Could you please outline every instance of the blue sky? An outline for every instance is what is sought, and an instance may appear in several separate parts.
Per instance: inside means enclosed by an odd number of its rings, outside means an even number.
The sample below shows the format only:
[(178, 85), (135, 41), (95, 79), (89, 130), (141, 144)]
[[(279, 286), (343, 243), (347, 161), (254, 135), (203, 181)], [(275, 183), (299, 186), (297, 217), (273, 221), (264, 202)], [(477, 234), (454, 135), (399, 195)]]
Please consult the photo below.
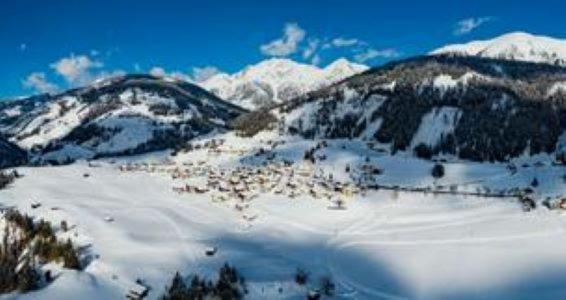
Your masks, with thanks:
[(245, 66), (273, 56), (286, 57), (323, 66), (342, 56), (371, 65), (378, 65), (390, 60), (421, 54), (445, 44), (491, 37), (511, 31), (526, 31), (531, 33), (566, 38), (566, 28), (563, 13), (566, 9), (566, 1), (482, 1), (387, 1), (353, 0), (219, 1), (122, 0), (106, 1), (4, 0), (0, 4), (0, 98), (30, 94), (40, 91), (51, 91), (87, 83), (93, 79), (117, 73), (135, 72), (173, 73), (178, 75), (205, 78), (215, 71), (234, 72)]

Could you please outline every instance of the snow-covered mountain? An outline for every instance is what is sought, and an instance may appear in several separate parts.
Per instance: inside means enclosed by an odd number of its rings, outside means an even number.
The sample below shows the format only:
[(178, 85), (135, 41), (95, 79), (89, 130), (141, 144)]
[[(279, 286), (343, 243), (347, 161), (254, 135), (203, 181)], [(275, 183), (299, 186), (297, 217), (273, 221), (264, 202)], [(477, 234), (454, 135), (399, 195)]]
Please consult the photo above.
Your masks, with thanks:
[(195, 85), (168, 77), (160, 78), (147, 75), (127, 75), (99, 81), (90, 86), (71, 90), (55, 96), (45, 96), (39, 100), (35, 97), (8, 102), (0, 106), (0, 132), (9, 137), (11, 141), (21, 147), (34, 153), (43, 160), (61, 161), (83, 158), (141, 153), (175, 147), (194, 137), (218, 129), (226, 128), (228, 123), (246, 110), (224, 101)]
[(566, 66), (566, 40), (558, 39), (521, 32), (513, 32), (488, 40), (474, 41), (463, 44), (448, 45), (435, 50), (429, 53), (433, 55), (446, 54), (487, 57), (492, 58), (511, 60), (527, 61), (541, 63), (547, 63), (557, 65)]
[(201, 86), (223, 99), (227, 100), (248, 109), (254, 109), (271, 104), (284, 102), (308, 92), (331, 84), (353, 75), (368, 70), (367, 66), (356, 64), (342, 58), (335, 61), (324, 68), (320, 68), (312, 65), (298, 63), (288, 59), (270, 59), (247, 67), (243, 70), (234, 74), (220, 73), (201, 83)]
[(426, 56), (392, 63), (349, 78), (341, 83), (298, 98), (280, 108), (281, 122), (288, 133), (310, 138), (356, 138), (379, 144), (381, 148), (392, 153), (403, 151), (427, 158), (436, 155), (455, 155), (461, 158), (482, 161), (503, 161), (523, 155), (533, 155), (542, 153), (557, 154), (566, 153), (566, 68), (551, 65), (467, 56)]

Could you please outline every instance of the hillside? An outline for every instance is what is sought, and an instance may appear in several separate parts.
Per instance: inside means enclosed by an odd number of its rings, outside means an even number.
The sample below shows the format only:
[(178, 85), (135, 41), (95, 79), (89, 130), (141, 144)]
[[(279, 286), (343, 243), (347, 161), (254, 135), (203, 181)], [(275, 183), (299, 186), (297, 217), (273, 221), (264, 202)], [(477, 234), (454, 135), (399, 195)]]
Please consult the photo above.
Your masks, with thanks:
[(225, 130), (229, 121), (246, 111), (238, 107), (222, 100), (193, 84), (168, 78), (159, 78), (146, 75), (128, 75), (95, 82), (91, 86), (70, 90), (58, 95), (28, 98), (4, 103), (0, 108), (0, 132), (8, 136), (11, 141), (24, 149), (31, 151), (36, 159), (61, 162), (75, 159), (143, 153), (153, 151), (174, 148), (197, 136), (216, 130)]
[(26, 163), (27, 159), (27, 153), (15, 145), (11, 143), (2, 137), (0, 135), (0, 169), (16, 166)]
[(302, 96), (279, 109), (284, 112), (283, 125), (288, 133), (301, 135), (308, 138), (358, 138), (383, 144), (383, 148), (393, 153), (404, 151), (428, 158), (434, 155), (456, 155), (463, 159), (501, 161), (524, 155), (553, 154), (565, 151), (564, 147), (566, 123), (566, 69), (549, 65), (475, 57), (441, 55), (415, 58), (389, 64), (350, 78), (339, 84)]

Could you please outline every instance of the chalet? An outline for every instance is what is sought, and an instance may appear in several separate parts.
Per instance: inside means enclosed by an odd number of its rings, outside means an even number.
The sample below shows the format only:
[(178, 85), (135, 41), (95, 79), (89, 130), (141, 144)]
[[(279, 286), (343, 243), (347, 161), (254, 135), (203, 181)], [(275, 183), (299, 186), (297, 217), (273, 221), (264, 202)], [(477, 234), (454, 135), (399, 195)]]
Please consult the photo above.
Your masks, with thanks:
[(241, 184), (235, 186), (234, 185), (233, 190), (238, 193), (241, 192), (247, 191), (248, 189), (245, 185)]
[(209, 256), (213, 256), (217, 253), (218, 249), (219, 248), (212, 246), (214, 247), (209, 247), (205, 249), (205, 255), (211, 257)]
[(205, 193), (209, 191), (209, 188), (206, 186), (196, 186), (194, 187), (193, 188), (194, 192), (198, 193), (200, 194)]
[(149, 288), (147, 286), (143, 285), (140, 283), (136, 283), (136, 284), (130, 287), (126, 296), (127, 299), (135, 300), (139, 300), (143, 299), (147, 296), (149, 292)]
[(230, 183), (234, 185), (236, 185), (240, 183), (240, 178), (236, 176), (231, 176), (229, 180)]
[(222, 192), (226, 192), (230, 191), (230, 188), (226, 182), (219, 182), (218, 189), (218, 190)]

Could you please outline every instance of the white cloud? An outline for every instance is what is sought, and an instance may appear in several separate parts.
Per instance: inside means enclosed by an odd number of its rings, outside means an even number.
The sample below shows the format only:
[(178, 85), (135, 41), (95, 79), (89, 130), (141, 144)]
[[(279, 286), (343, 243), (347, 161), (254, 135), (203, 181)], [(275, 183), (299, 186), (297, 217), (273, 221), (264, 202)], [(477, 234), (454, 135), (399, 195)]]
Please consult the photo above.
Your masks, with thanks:
[(311, 60), (311, 64), (316, 66), (320, 64), (321, 60), (321, 58), (319, 54), (315, 54), (312, 58)]
[(260, 46), (260, 50), (264, 55), (285, 57), (300, 52), (303, 60), (317, 66), (326, 58), (337, 55), (351, 57), (355, 60), (362, 63), (378, 57), (387, 58), (399, 57), (399, 53), (394, 49), (386, 49), (378, 50), (373, 48), (369, 43), (357, 38), (347, 38), (339, 36), (335, 37), (319, 37), (307, 36), (307, 32), (295, 23), (287, 23), (284, 28), (282, 37)]
[(107, 78), (115, 77), (118, 76), (122, 76), (127, 74), (127, 72), (123, 70), (117, 69), (118, 70), (108, 71), (102, 71), (92, 76), (89, 83), (94, 81), (103, 80)]
[(354, 58), (357, 61), (361, 63), (380, 57), (385, 58), (391, 58), (398, 57), (400, 54), (394, 49), (385, 49), (379, 50), (371, 48), (369, 48), (362, 52), (355, 55)]
[(33, 89), (41, 93), (54, 93), (58, 91), (58, 87), (54, 84), (47, 81), (45, 73), (41, 72), (33, 72), (27, 76), (25, 80), (22, 81), (23, 87)]
[(296, 53), (298, 49), (299, 44), (303, 41), (306, 35), (306, 31), (301, 28), (298, 24), (294, 23), (287, 23), (284, 28), (282, 37), (278, 39), (272, 41), (267, 44), (259, 46), (262, 54), (269, 56), (287, 56)]
[(347, 39), (340, 37), (338, 38), (334, 38), (331, 43), (335, 47), (348, 47), (356, 45), (360, 43), (361, 42), (357, 39)]
[(491, 17), (479, 17), (477, 18), (470, 18), (461, 20), (457, 22), (454, 30), (454, 34), (457, 35), (461, 35), (469, 33), (485, 23), (493, 20), (493, 18)]
[(56, 62), (51, 64), (50, 67), (56, 71), (60, 75), (64, 77), (70, 85), (81, 85), (86, 84), (92, 81), (94, 76), (92, 75), (91, 70), (96, 68), (100, 68), (104, 65), (99, 61), (93, 60), (89, 57), (85, 55), (76, 56), (73, 54), (70, 55), (72, 56), (63, 58)]
[(207, 66), (202, 68), (198, 67), (194, 67), (192, 73), (192, 77), (195, 82), (202, 82), (207, 80), (217, 74), (221, 72), (220, 71), (219, 69), (213, 66)]
[(309, 40), (307, 45), (303, 51), (303, 53), (302, 55), (304, 59), (308, 59), (310, 58), (317, 52), (320, 41), (317, 39), (313, 39)]
[(154, 66), (156, 67), (151, 68), (149, 72), (150, 75), (157, 77), (168, 77), (173, 78), (178, 80), (191, 81), (193, 80), (186, 74), (182, 72), (178, 71), (167, 72), (164, 68), (158, 66)]
[(167, 74), (164, 68), (160, 67), (153, 67), (149, 72), (150, 75), (158, 77), (163, 77)]

